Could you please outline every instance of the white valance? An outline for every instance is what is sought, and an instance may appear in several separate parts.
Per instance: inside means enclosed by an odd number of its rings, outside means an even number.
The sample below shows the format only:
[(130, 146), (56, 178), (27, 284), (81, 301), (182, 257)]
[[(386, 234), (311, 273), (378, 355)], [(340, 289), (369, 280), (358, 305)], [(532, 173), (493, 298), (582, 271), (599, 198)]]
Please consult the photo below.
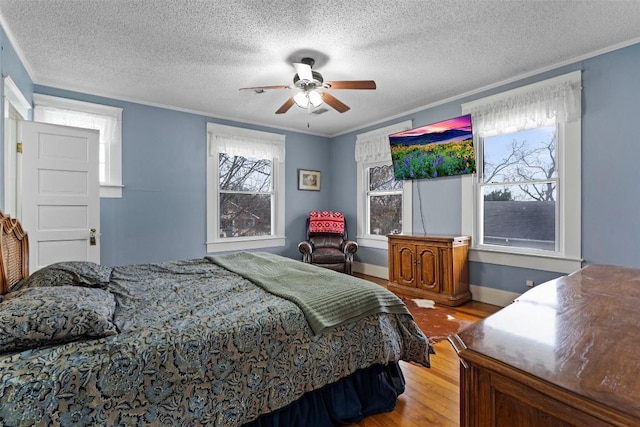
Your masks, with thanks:
[(355, 158), (356, 162), (364, 162), (368, 163), (386, 161), (391, 162), (391, 158), (390, 145), (388, 135), (399, 132), (411, 129), (412, 125), (412, 120), (403, 122), (357, 135), (355, 149)]
[(462, 114), (471, 114), (474, 131), (481, 135), (489, 133), (496, 134), (504, 134), (547, 125), (552, 121), (565, 122), (572, 122), (581, 117), (581, 73), (579, 71), (568, 74), (467, 103), (462, 105)]
[(41, 122), (97, 130), (99, 131), (99, 144), (107, 144), (115, 139), (114, 137), (119, 128), (117, 117), (74, 110), (38, 105), (35, 106), (34, 113), (34, 119)]
[(277, 161), (284, 161), (285, 157), (285, 136), (280, 134), (271, 133), (209, 123), (207, 129), (210, 136), (209, 156), (216, 156), (220, 153), (248, 158), (262, 158), (273, 159)]

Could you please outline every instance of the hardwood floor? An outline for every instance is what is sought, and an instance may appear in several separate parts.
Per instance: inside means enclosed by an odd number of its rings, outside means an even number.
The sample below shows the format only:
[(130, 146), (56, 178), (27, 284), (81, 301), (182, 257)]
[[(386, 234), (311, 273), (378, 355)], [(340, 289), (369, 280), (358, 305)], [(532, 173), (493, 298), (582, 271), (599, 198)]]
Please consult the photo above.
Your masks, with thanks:
[[(359, 423), (350, 425), (350, 427), (419, 427), (426, 426), (459, 427), (459, 363), (457, 355), (447, 340), (434, 344), (436, 354), (431, 356), (431, 368), (426, 368), (406, 362), (400, 362), (406, 381), (406, 390), (398, 399), (398, 403), (394, 411), (368, 417)], [(460, 317), (468, 320), (477, 321), (497, 311), (500, 307), (474, 301), (470, 301), (456, 308)], [(382, 285), (387, 285), (385, 280), (359, 274), (353, 274)]]

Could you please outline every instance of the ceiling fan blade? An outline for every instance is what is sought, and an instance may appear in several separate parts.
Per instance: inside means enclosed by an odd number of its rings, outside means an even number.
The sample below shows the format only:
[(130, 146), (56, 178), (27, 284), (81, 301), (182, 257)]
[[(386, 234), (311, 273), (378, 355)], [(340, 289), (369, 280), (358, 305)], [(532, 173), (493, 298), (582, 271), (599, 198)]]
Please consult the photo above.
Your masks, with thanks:
[(276, 114), (281, 114), (285, 113), (294, 105), (294, 101), (293, 97), (290, 97), (276, 112)]
[(258, 91), (263, 90), (261, 91), (267, 90), (284, 89), (288, 89), (292, 87), (289, 85), (275, 85), (273, 86), (268, 86), (248, 87), (238, 89), (240, 90), (251, 90)]
[(313, 76), (311, 68), (311, 66), (307, 64), (303, 63), (292, 63), (295, 68), (299, 78), (301, 80), (313, 81)]
[(371, 80), (364, 80), (360, 81), (333, 81), (324, 83), (331, 89), (376, 89), (376, 85), (375, 81)]
[(322, 97), (324, 102), (336, 110), (341, 113), (347, 112), (350, 108), (350, 107), (340, 101), (336, 98), (330, 94), (326, 92), (322, 92)]

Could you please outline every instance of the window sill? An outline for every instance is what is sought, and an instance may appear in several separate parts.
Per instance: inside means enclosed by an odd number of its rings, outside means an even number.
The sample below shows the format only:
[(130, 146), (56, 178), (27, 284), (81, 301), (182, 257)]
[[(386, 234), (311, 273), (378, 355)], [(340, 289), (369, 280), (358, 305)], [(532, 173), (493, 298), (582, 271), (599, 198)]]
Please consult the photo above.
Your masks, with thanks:
[(228, 241), (223, 241), (207, 242), (207, 253), (242, 250), (259, 249), (274, 247), (280, 247), (285, 245), (285, 237), (270, 237), (272, 236), (264, 238), (255, 238), (231, 239)]
[(582, 259), (541, 254), (506, 252), (498, 249), (480, 248), (470, 248), (468, 257), (468, 261), (508, 266), (569, 274), (574, 272), (582, 268)]
[(100, 187), (100, 198), (122, 198), (122, 188), (125, 186), (121, 185), (101, 184)]

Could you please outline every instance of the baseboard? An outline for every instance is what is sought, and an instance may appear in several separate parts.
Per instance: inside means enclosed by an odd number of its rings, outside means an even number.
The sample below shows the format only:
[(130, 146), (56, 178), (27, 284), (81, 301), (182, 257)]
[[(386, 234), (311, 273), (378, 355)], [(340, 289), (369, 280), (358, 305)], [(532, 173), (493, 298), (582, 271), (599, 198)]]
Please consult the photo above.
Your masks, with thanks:
[(502, 307), (506, 306), (510, 304), (521, 295), (521, 294), (483, 286), (474, 285), (470, 285), (470, 292), (471, 290), (473, 300)]
[(388, 272), (388, 268), (386, 267), (375, 265), (358, 262), (354, 262), (353, 267), (353, 271), (359, 273), (383, 279), (388, 279), (389, 277)]
[[(472, 294), (472, 300), (503, 307), (512, 303), (520, 294), (508, 291), (476, 285), (470, 285), (470, 290)], [(388, 268), (386, 267), (358, 262), (354, 262), (353, 267), (353, 271), (359, 273), (383, 279), (388, 279)]]

